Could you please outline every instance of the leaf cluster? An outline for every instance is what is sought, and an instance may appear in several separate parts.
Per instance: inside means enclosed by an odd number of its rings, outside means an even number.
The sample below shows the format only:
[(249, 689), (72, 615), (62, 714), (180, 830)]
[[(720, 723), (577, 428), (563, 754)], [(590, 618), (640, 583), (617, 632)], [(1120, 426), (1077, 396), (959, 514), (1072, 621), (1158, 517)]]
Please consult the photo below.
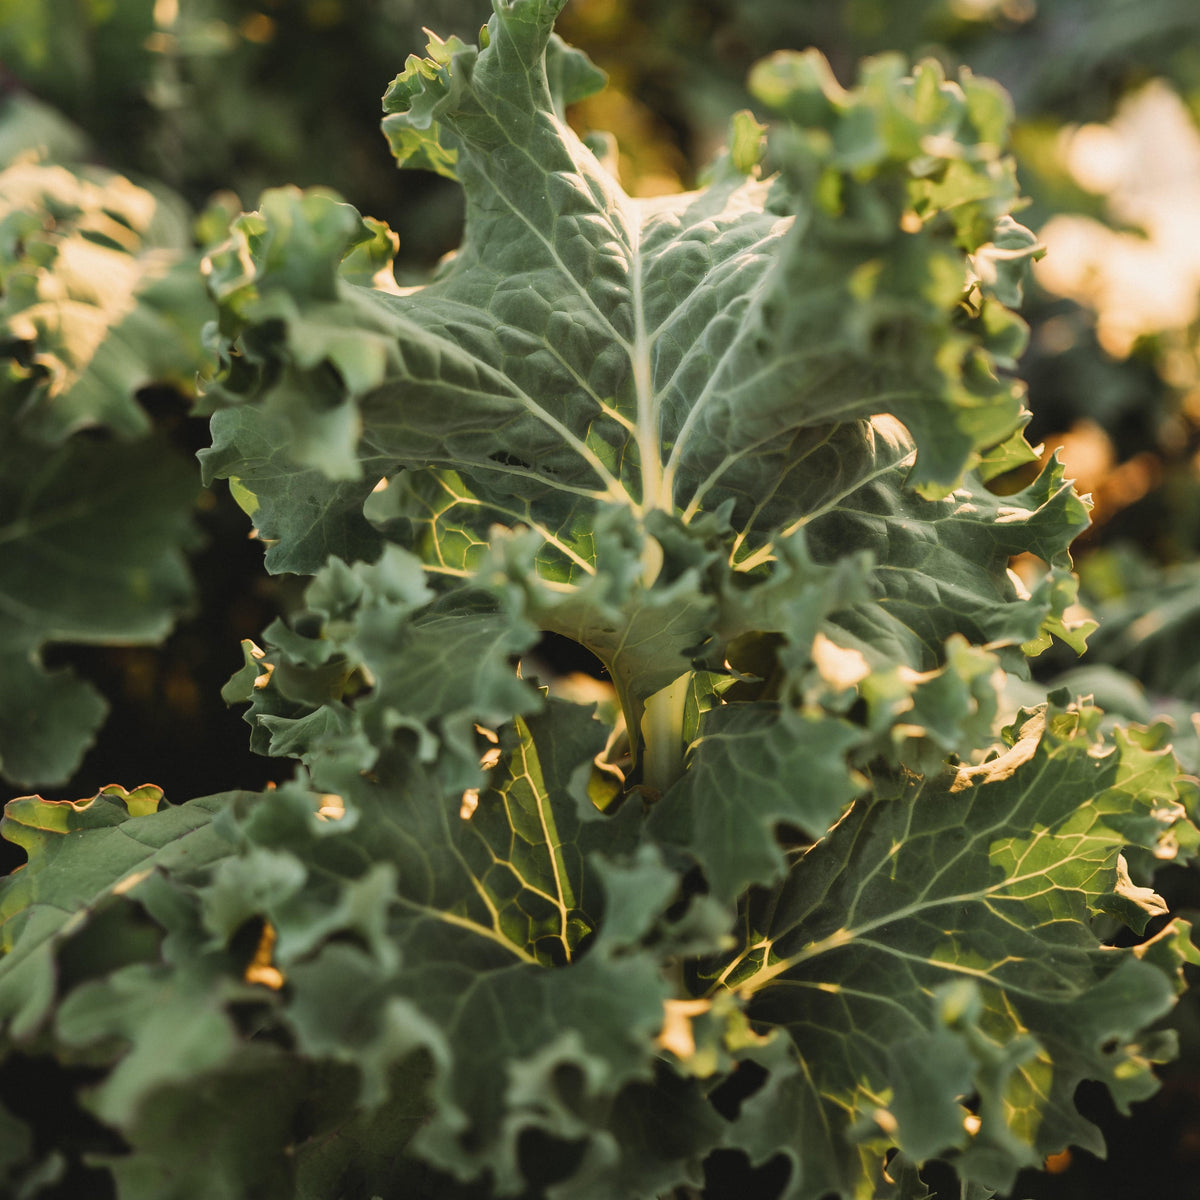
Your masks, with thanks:
[[(1005, 94), (985, 81), (884, 55), (844, 90), (816, 52), (775, 54), (750, 75), (760, 114), (734, 116), (727, 150), (697, 192), (634, 200), (563, 118), (603, 77), (553, 33), (562, 0), (498, 0), (477, 45), (434, 37), (388, 88), (384, 130), (400, 165), (436, 170), (462, 186), (467, 215), (462, 247), (423, 285), (400, 288), (389, 268), (396, 238), (327, 191), (271, 190), (205, 254), (212, 445), (199, 456), (206, 481), (226, 479), (265, 543), (268, 570), (310, 576), (300, 608), (250, 644), (224, 695), (246, 709), (256, 750), (297, 764), (290, 782), (167, 805), (153, 786), (75, 801), (13, 800), (0, 830), (29, 860), (0, 885), (0, 1054), (53, 1058), (87, 1081), (78, 1100), (116, 1142), (89, 1156), (126, 1200), (202, 1197), (654, 1197), (703, 1189), (722, 1156), (781, 1167), (786, 1198), (929, 1197), (928, 1164), (947, 1162), (970, 1197), (994, 1196), (1064, 1145), (1102, 1146), (1073, 1099), (1082, 1079), (1101, 1080), (1122, 1109), (1150, 1094), (1173, 1038), (1150, 1028), (1171, 1008), (1194, 948), (1149, 883), (1154, 864), (1194, 854), (1193, 782), (1181, 775), (1162, 726), (1115, 730), (1062, 692), (1019, 710), (1011, 695), (1051, 642), (1083, 648), (1068, 547), (1088, 515), (1056, 461), (1020, 485), (1010, 473), (1032, 462), (1015, 364), (1025, 329), (1013, 311), (1036, 240), (1009, 215), (1017, 201)], [(104, 393), (94, 378), (155, 309), (142, 274), (90, 360), (15, 313), (12, 428), (70, 446), (72, 404), (118, 431), (129, 380)], [(28, 1196), (69, 1166), (70, 1148), (41, 1152), (18, 1111), (0, 1110), (8, 1185)], [(536, 662), (546, 632), (577, 642), (602, 662), (610, 690), (603, 704), (580, 703)], [(10, 656), (28, 665), (54, 633), (32, 623)], [(1041, 559), (1045, 574), (1030, 591), (1007, 568), (1017, 554)], [(35, 274), (22, 233), (11, 278)]]

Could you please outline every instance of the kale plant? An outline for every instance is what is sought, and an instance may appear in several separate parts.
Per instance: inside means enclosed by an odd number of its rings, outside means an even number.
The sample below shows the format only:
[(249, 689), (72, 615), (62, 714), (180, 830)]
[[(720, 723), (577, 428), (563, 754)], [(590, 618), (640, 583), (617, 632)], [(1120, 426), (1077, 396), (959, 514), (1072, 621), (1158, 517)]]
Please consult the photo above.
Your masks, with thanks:
[[(207, 480), (227, 479), (265, 544), (268, 570), (311, 576), (301, 612), (271, 625), (227, 686), (261, 753), (300, 761), (290, 783), (167, 805), (152, 785), (77, 801), (14, 800), (2, 828), (30, 860), (0, 886), (0, 1010), (6, 1052), (48, 1056), (87, 1075), (81, 1101), (110, 1137), (88, 1160), (111, 1173), (120, 1200), (524, 1196), (575, 1200), (698, 1195), (729, 1165), (770, 1166), (789, 1200), (930, 1196), (927, 1164), (948, 1163), (970, 1200), (1010, 1192), (1019, 1171), (1070, 1145), (1103, 1148), (1073, 1099), (1081, 1080), (1102, 1080), (1121, 1109), (1151, 1093), (1172, 1038), (1149, 1028), (1172, 1007), (1192, 947), (1148, 882), (1155, 862), (1192, 853), (1191, 783), (1180, 775), (1163, 727), (1118, 729), (1064, 691), (1017, 709), (1011, 686), (1053, 638), (1083, 648), (1067, 548), (1088, 515), (1055, 461), (1035, 473), (1014, 366), (1025, 332), (1012, 310), (1037, 243), (1009, 214), (1020, 198), (1004, 145), (1010, 107), (994, 84), (881, 56), (845, 91), (815, 52), (777, 54), (749, 81), (769, 126), (742, 112), (700, 191), (636, 200), (565, 122), (565, 107), (603, 85), (599, 72), (552, 33), (563, 0), (498, 0), (478, 47), (434, 38), (387, 90), (384, 129), (399, 162), (457, 179), (467, 199), (463, 246), (425, 286), (395, 286), (390, 232), (325, 192), (271, 191), (205, 259), (219, 369), (206, 390), (213, 444), (200, 455)], [(576, 642), (603, 663), (612, 697), (585, 704), (537, 665), (547, 633)], [(17, 1117), (0, 1112), (0, 1167), (36, 1195), (33, 1142)], [(1040, 565), (1029, 587), (1008, 570), (1015, 555)]]

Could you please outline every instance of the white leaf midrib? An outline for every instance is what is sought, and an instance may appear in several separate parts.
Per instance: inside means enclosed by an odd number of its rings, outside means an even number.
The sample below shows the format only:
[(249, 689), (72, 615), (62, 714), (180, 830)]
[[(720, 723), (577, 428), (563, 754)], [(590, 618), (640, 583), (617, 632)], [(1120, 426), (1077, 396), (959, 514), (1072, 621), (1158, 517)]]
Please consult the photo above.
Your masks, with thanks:
[(646, 324), (643, 275), (644, 263), (641, 242), (641, 224), (636, 213), (626, 222), (630, 240), (630, 289), (634, 321), (634, 337), (629, 349), (636, 400), (636, 416), (635, 435), (642, 478), (641, 507), (643, 511), (662, 509), (669, 512), (673, 506), (672, 498), (664, 493), (664, 474), (663, 469), (659, 398), (654, 392), (651, 353), (651, 339)]

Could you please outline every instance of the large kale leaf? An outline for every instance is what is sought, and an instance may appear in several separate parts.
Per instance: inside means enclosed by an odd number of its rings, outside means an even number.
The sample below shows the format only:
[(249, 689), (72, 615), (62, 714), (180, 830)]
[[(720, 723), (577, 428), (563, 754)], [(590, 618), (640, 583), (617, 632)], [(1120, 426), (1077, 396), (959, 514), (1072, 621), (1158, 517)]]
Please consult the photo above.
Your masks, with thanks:
[[(760, 67), (753, 86), (782, 119), (768, 151), (749, 113), (734, 121), (732, 150), (698, 193), (632, 199), (562, 120), (561, 105), (597, 81), (550, 33), (559, 4), (500, 6), (483, 49), (436, 41), (392, 83), (384, 125), (402, 165), (434, 166), (462, 182), (468, 210), (462, 247), (428, 285), (406, 289), (358, 286), (337, 273), (339, 255), (356, 261), (379, 234), (329, 195), (272, 192), (211, 258), (210, 284), (222, 305), (228, 368), (215, 389), (214, 447), (203, 455), (208, 476), (230, 476), (256, 520), (272, 569), (313, 572), (331, 552), (374, 558), (382, 536), (418, 550), (430, 571), (460, 580), (498, 553), (537, 623), (587, 644), (609, 667), (636, 738), (646, 699), (703, 659), (720, 666), (728, 642), (763, 625), (761, 584), (779, 578), (785, 543), (803, 542), (819, 564), (869, 550), (862, 601), (845, 609), (842, 638), (876, 659), (927, 671), (942, 664), (944, 640), (955, 632), (1000, 649), (1057, 629), (1072, 594), (1065, 548), (1086, 514), (1055, 468), (1025, 491), (997, 500), (981, 480), (1022, 459), (1020, 386), (998, 373), (1021, 347), (1022, 327), (1006, 308), (1034, 240), (1005, 214), (1017, 195), (1002, 145), (1007, 114), (1002, 93), (972, 78), (950, 83), (929, 63), (909, 78), (893, 58), (870, 63), (856, 91), (844, 93), (813, 55), (782, 56)], [(1051, 568), (1033, 597), (1020, 596), (1006, 575), (1008, 556), (1029, 549)], [(515, 548), (495, 528), (530, 531)]]

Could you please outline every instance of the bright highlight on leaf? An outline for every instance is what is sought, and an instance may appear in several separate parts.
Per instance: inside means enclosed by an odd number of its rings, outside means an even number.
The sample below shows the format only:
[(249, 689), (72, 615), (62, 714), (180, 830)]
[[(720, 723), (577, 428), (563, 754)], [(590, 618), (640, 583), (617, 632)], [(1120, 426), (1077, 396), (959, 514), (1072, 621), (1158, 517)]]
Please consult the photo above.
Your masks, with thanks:
[(272, 953), (276, 937), (273, 927), (269, 924), (264, 924), (261, 936), (253, 959), (244, 972), (245, 983), (261, 985), (276, 991), (283, 987), (286, 981), (284, 975), (272, 963)]

